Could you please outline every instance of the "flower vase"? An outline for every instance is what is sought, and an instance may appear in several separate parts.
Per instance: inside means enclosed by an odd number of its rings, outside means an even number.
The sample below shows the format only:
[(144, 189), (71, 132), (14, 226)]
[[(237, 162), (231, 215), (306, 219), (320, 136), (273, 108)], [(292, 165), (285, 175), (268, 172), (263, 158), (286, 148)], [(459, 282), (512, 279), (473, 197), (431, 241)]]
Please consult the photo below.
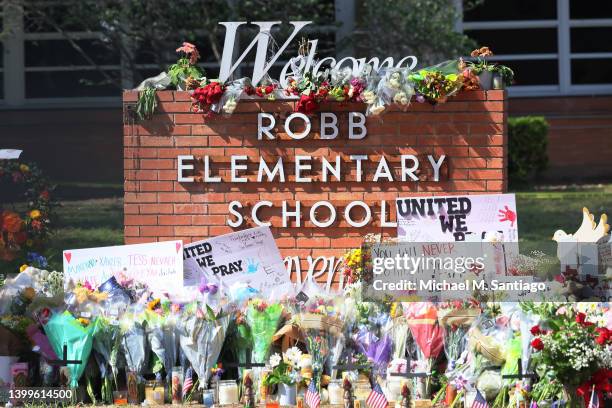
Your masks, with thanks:
[(295, 384), (290, 385), (290, 384), (279, 383), (278, 388), (279, 404), (282, 406), (295, 406), (296, 404), (297, 388)]
[(485, 70), (483, 70), (478, 76), (481, 89), (484, 90), (491, 90), (492, 88), (493, 77), (492, 72)]
[(501, 90), (505, 89), (505, 85), (503, 77), (499, 74), (495, 73), (492, 78), (493, 84), (493, 89), (497, 90)]
[(563, 385), (563, 394), (565, 402), (565, 408), (584, 408), (585, 404), (584, 405), (584, 400), (579, 394), (578, 396), (577, 387), (570, 385)]

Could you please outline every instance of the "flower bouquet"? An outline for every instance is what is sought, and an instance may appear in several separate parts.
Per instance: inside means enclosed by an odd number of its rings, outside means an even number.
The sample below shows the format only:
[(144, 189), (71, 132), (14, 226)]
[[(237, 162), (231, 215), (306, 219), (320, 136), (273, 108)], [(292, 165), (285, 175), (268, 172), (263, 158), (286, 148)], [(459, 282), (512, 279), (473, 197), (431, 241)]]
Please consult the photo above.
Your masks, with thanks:
[[(116, 316), (99, 316), (96, 321), (93, 343), (93, 348), (100, 372), (102, 380), (101, 395), (103, 400), (107, 403), (113, 403), (112, 391), (118, 387), (117, 380), (117, 359), (112, 357), (117, 355), (120, 347), (120, 330)], [(111, 383), (111, 374), (114, 381)]]
[(83, 373), (87, 364), (92, 348), (96, 322), (91, 322), (82, 318), (76, 319), (67, 311), (62, 313), (54, 314), (49, 320), (44, 329), (56, 355), (64, 357), (64, 347), (66, 347), (68, 360), (75, 360), (81, 362), (74, 364), (68, 364), (68, 368), (70, 373), (70, 387), (78, 387), (78, 381)]
[(192, 304), (186, 305), (180, 318), (177, 319), (176, 326), (181, 349), (189, 360), (200, 381), (200, 387), (204, 389), (211, 375), (211, 368), (217, 363), (226, 335), (229, 322), (229, 316), (223, 314), (221, 310), (215, 313), (213, 309), (206, 305), (203, 311), (201, 305), (193, 302)]
[[(444, 348), (444, 328), (438, 322), (437, 310), (432, 304), (422, 303), (414, 303), (407, 312), (408, 318), (408, 323), (413, 339), (417, 346), (417, 350), (419, 357), (419, 364), (427, 373), (431, 373), (433, 370), (434, 363)], [(430, 377), (426, 377), (424, 382), (420, 383), (421, 387), (418, 393), (420, 398), (427, 399), (431, 394), (431, 390)]]
[(532, 328), (532, 332), (535, 337), (530, 344), (534, 350), (533, 358), (536, 371), (542, 379), (550, 381), (556, 380), (562, 383), (564, 397), (569, 407), (580, 406), (582, 402), (578, 392), (580, 386), (590, 381), (601, 366), (601, 362), (609, 355), (612, 342), (612, 332), (605, 327), (598, 326), (590, 320), (587, 314), (575, 311), (571, 305), (557, 305), (553, 315), (550, 310), (544, 310), (550, 306), (537, 305), (532, 303), (523, 306), (532, 312), (539, 313), (543, 318), (541, 324)]
[(414, 85), (415, 90), (417, 94), (417, 100), (424, 99), (433, 104), (438, 103), (445, 102), (449, 96), (452, 96), (460, 90), (463, 84), (463, 80), (459, 72), (458, 62), (453, 60), (441, 63), (435, 66), (422, 69), (415, 73), (409, 74), (408, 78)]

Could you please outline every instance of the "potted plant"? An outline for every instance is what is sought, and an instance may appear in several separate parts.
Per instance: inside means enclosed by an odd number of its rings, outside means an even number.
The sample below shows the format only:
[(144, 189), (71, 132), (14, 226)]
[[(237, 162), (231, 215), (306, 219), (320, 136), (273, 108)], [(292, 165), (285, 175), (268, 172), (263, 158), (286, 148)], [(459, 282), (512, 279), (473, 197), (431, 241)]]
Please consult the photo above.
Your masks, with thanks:
[(487, 62), (487, 58), (495, 55), (487, 46), (473, 50), (470, 55), (477, 60), (467, 63), (469, 70), (473, 73), (477, 75), (479, 80), (481, 89), (485, 90), (498, 89), (503, 89), (512, 83), (514, 76), (514, 72), (507, 66)]
[(513, 81), (514, 77), (514, 73), (512, 69), (506, 66), (502, 65), (494, 65), (493, 76), (493, 89), (505, 89), (506, 86), (510, 85)]
[(299, 374), (299, 363), (302, 353), (297, 347), (292, 347), (280, 355), (277, 352), (270, 357), (269, 361), (272, 371), (263, 379), (263, 384), (266, 388), (277, 384), (278, 389), (279, 405), (296, 405), (296, 396), (297, 392), (296, 385)]
[(197, 81), (204, 75), (196, 65), (200, 55), (197, 49), (192, 43), (184, 42), (181, 47), (177, 48), (176, 52), (181, 54), (181, 56), (177, 61), (177, 62), (169, 67), (168, 72), (172, 84), (179, 90), (185, 90), (191, 87), (193, 88), (198, 86)]

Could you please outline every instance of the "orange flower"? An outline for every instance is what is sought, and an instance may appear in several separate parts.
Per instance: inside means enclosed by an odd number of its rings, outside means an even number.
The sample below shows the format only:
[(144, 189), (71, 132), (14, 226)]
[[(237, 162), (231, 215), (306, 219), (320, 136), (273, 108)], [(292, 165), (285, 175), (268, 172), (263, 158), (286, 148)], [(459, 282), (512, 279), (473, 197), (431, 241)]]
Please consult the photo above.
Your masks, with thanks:
[(1, 225), (1, 229), (10, 233), (16, 233), (22, 230), (24, 225), (23, 221), (17, 213), (10, 211), (4, 211), (1, 216), (2, 220)]
[(32, 287), (28, 287), (23, 290), (23, 294), (26, 299), (30, 300), (30, 301), (34, 299), (35, 295), (36, 294), (34, 289)]

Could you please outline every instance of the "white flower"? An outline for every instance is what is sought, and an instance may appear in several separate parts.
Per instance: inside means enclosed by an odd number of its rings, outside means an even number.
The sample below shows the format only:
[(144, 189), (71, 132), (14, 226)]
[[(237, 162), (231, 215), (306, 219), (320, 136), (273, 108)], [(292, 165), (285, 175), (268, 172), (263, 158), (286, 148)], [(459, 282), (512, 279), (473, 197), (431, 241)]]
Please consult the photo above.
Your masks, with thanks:
[(401, 85), (400, 78), (400, 73), (398, 72), (396, 72), (392, 74), (389, 80), (389, 84), (391, 88), (398, 89), (399, 89)]
[(284, 354), (284, 359), (293, 366), (298, 366), (302, 354), (301, 350), (297, 347), (294, 346), (286, 350)]
[(223, 111), (228, 114), (232, 114), (234, 111), (237, 105), (237, 103), (234, 98), (230, 98), (224, 105), (223, 107)]
[(407, 105), (409, 102), (409, 100), (405, 92), (401, 91), (399, 92), (398, 92), (394, 95), (393, 100), (396, 103), (402, 105)]
[(363, 100), (368, 104), (374, 104), (376, 100), (376, 95), (373, 91), (369, 90), (367, 91), (365, 91), (362, 95)]
[(370, 112), (374, 115), (378, 115), (384, 111), (385, 110), (385, 106), (381, 104), (377, 104), (379, 105), (373, 106), (370, 110)]
[(271, 367), (273, 368), (279, 365), (282, 360), (282, 357), (277, 353), (276, 353), (271, 356), (270, 357), (269, 362)]

